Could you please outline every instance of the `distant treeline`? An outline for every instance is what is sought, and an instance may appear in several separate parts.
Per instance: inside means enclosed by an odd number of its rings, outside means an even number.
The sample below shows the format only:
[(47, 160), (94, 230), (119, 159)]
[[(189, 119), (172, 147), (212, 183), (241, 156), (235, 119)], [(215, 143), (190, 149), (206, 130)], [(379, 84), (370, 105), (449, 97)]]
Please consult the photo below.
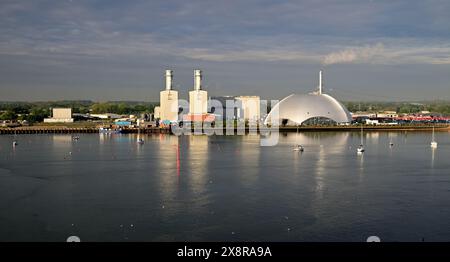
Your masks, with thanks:
[(431, 102), (427, 101), (425, 102), (342, 102), (348, 109), (351, 112), (363, 111), (368, 112), (393, 111), (400, 113), (412, 114), (413, 113), (418, 113), (422, 111), (428, 111), (432, 113), (437, 114), (450, 115), (450, 101), (435, 101)]
[(45, 118), (51, 116), (51, 109), (59, 107), (68, 108), (72, 108), (72, 113), (107, 113), (124, 114), (153, 113), (155, 106), (159, 103), (145, 102), (124, 101), (97, 103), (90, 101), (50, 101), (48, 102), (0, 102), (0, 120), (26, 120), (32, 123), (35, 122), (41, 122)]
[[(154, 107), (159, 104), (155, 102), (114, 101), (101, 103), (83, 101), (60, 101), (38, 102), (0, 102), (0, 120), (26, 120), (30, 122), (41, 122), (45, 118), (51, 116), (51, 109), (57, 107), (63, 107), (72, 108), (72, 113), (112, 113), (124, 115), (129, 114), (150, 113), (154, 113)], [(364, 111), (368, 112), (395, 111), (399, 113), (417, 113), (423, 111), (430, 111), (431, 113), (438, 114), (450, 115), (450, 101), (416, 102), (353, 102), (342, 102), (351, 112)]]

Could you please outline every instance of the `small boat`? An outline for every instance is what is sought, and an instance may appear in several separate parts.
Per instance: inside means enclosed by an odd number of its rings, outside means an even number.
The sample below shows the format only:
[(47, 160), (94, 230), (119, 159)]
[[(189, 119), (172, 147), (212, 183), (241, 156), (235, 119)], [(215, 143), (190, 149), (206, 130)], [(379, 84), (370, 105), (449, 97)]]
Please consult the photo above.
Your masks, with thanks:
[(144, 141), (141, 137), (140, 139), (140, 128), (138, 128), (137, 143), (142, 145), (143, 143), (144, 145)]
[(304, 147), (301, 145), (296, 145), (293, 149), (293, 151), (302, 152), (304, 151)]
[(72, 136), (72, 140), (76, 141), (79, 140), (80, 137), (78, 136)]
[(114, 129), (110, 128), (100, 127), (99, 129), (99, 133), (112, 134), (117, 134), (122, 132), (122, 130), (120, 129)]
[(391, 147), (395, 146), (394, 145), (392, 138), (390, 134), (388, 134), (389, 140), (389, 146)]
[(14, 139), (12, 144), (14, 148), (15, 147), (19, 144), (18, 143), (16, 140), (17, 138), (16, 130), (14, 132), (14, 138), (12, 139)]
[(365, 150), (363, 145), (361, 145), (363, 144), (359, 145), (357, 149), (357, 153), (363, 153)]
[(361, 124), (361, 142), (357, 149), (357, 153), (360, 154), (362, 154), (365, 150), (363, 143), (363, 127)]
[(303, 146), (298, 144), (298, 137), (299, 127), (297, 127), (296, 139), (296, 143), (293, 149), (293, 151), (301, 152), (305, 151), (304, 150)]
[(436, 141), (435, 140), (435, 134), (434, 125), (433, 127), (432, 140), (430, 146), (433, 148), (437, 148), (438, 145)]

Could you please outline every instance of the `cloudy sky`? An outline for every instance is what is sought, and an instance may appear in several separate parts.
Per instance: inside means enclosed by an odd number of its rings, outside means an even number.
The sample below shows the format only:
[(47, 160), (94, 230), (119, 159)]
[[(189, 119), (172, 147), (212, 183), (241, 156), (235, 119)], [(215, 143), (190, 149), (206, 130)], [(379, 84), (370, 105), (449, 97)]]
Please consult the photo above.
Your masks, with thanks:
[(0, 100), (51, 100), (70, 99), (159, 101), (159, 90), (164, 87), (163, 76), (165, 68), (173, 69), (176, 87), (185, 98), (193, 85), (193, 69), (200, 68), (204, 73), (204, 86), (211, 95), (258, 95), (267, 99), (279, 99), (293, 92), (308, 92), (316, 89), (318, 70), (324, 69), (326, 91), (343, 100), (395, 100), (450, 99), (450, 1), (443, 0), (367, 1), (360, 0), (332, 1), (312, 0), (308, 1), (254, 0), (236, 1), (100, 0), (0, 0)]

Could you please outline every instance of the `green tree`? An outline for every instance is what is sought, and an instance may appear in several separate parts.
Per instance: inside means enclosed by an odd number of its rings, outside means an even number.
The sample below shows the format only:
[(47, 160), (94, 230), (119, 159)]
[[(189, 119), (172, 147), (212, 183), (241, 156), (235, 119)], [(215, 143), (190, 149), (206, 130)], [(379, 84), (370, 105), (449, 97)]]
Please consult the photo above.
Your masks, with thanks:
[(13, 111), (10, 110), (6, 111), (0, 114), (0, 120), (16, 120), (18, 117), (16, 113)]

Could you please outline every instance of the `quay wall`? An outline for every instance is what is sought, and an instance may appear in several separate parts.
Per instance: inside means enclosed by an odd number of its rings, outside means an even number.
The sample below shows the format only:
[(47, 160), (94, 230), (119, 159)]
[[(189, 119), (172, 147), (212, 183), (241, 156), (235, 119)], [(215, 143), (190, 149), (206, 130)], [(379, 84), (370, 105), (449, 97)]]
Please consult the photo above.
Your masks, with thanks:
[[(99, 129), (91, 127), (76, 128), (72, 127), (27, 127), (5, 128), (0, 128), (0, 135), (15, 134), (60, 134), (83, 133), (99, 133)], [(388, 126), (380, 126), (364, 125), (364, 132), (377, 131), (431, 131), (434, 127), (431, 125), (410, 125)], [(318, 131), (322, 132), (327, 131), (332, 131), (336, 132), (341, 131), (361, 131), (361, 126), (300, 126), (298, 128), (299, 132), (311, 132)], [(123, 129), (121, 133), (132, 133), (155, 134), (171, 134), (170, 128), (161, 128), (153, 127), (151, 128), (131, 128)], [(450, 131), (450, 125), (434, 125), (435, 131)], [(297, 127), (279, 127), (279, 132), (297, 132)], [(258, 128), (258, 132), (265, 131), (273, 131), (271, 128)], [(206, 132), (212, 133), (214, 129), (203, 128), (203, 132), (208, 133)], [(248, 128), (246, 128), (245, 133), (249, 132)], [(226, 129), (224, 127), (224, 134), (226, 133)]]

